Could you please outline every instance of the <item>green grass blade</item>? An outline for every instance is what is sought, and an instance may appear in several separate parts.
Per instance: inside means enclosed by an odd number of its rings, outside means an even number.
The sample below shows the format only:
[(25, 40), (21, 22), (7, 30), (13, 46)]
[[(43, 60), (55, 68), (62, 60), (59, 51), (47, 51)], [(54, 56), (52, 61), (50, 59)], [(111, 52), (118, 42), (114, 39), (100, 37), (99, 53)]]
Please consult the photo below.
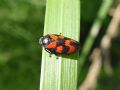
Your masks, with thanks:
[[(40, 90), (76, 90), (77, 88), (77, 77), (78, 67), (77, 69), (78, 61), (78, 53), (77, 53), (73, 55), (67, 56), (62, 56), (58, 58), (60, 59), (56, 59), (56, 56), (54, 55), (51, 56), (53, 57), (49, 57), (49, 55), (43, 48), (42, 57), (42, 64), (41, 71), (40, 86)], [(46, 10), (45, 23), (44, 31), (44, 35), (51, 33), (57, 34), (61, 33), (65, 36), (72, 38), (76, 40), (79, 40), (80, 30), (79, 31), (80, 19), (80, 7), (79, 0), (47, 0)]]
[(107, 15), (108, 11), (109, 10), (111, 5), (112, 5), (113, 0), (103, 0), (102, 4), (99, 11), (98, 10), (98, 15), (94, 22), (92, 27), (91, 30), (91, 31), (88, 36), (82, 49), (82, 51), (80, 57), (80, 64), (83, 65), (83, 62), (84, 64), (86, 58), (89, 53), (92, 46), (97, 36), (99, 31), (100, 31), (100, 28), (104, 19)]

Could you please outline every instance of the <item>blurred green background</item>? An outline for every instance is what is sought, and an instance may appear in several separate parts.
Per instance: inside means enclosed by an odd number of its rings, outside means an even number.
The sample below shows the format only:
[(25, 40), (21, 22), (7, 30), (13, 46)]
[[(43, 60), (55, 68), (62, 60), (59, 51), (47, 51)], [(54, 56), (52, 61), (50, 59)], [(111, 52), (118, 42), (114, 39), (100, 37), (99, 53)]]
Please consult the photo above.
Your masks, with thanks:
[(45, 6), (45, 2), (38, 0), (0, 0), (0, 90), (39, 90), (39, 83), (41, 59), (41, 48), (38, 42), (40, 36), (42, 36), (43, 30), (44, 18)]
[[(43, 32), (44, 23), (45, 9), (45, 1), (43, 0), (0, 0), (0, 90), (39, 90), (40, 71), (41, 59), (41, 47), (38, 42), (40, 36), (42, 36)], [(112, 66), (114, 73), (112, 76), (108, 76), (105, 72), (103, 68), (101, 71), (100, 76), (98, 81), (97, 90), (120, 90), (120, 39), (120, 32), (118, 36), (112, 41), (111, 56), (111, 60)], [(102, 0), (81, 0), (81, 10), (82, 8), (81, 15), (81, 48), (84, 43), (84, 42), (92, 24), (96, 17), (97, 11), (98, 11), (101, 4)], [(102, 28), (95, 42), (93, 48), (99, 46), (100, 42), (101, 39), (104, 34), (107, 27), (111, 19), (110, 15), (104, 20)], [(83, 75), (81, 76), (85, 77), (89, 67), (89, 62), (86, 62), (83, 69)]]

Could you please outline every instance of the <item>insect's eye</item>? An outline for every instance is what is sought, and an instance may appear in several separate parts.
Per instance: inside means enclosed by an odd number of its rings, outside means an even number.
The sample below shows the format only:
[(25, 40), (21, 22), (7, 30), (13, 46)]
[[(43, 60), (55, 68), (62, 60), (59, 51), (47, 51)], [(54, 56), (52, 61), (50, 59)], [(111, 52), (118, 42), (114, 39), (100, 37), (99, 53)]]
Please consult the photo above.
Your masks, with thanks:
[(48, 38), (44, 38), (46, 39), (43, 39), (43, 44), (48, 44), (49, 43), (49, 39)]
[(47, 45), (52, 42), (52, 39), (50, 38), (43, 38), (42, 40), (42, 44), (45, 45)]
[(53, 39), (48, 35), (46, 36), (44, 36), (39, 39), (39, 44), (46, 45), (47, 45), (53, 41)]

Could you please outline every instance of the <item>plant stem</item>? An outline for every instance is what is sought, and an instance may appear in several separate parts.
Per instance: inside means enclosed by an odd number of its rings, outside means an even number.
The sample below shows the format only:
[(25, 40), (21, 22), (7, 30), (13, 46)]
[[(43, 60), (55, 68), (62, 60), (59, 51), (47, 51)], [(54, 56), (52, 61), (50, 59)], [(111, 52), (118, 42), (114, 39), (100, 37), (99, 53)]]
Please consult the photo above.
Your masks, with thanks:
[(97, 17), (94, 22), (90, 32), (88, 35), (88, 36), (82, 49), (80, 56), (80, 65), (83, 65), (84, 61), (85, 63), (86, 58), (88, 55), (95, 40), (100, 30), (100, 28), (102, 24), (103, 21), (107, 15), (108, 11), (109, 10), (111, 5), (112, 5), (113, 0), (103, 0), (102, 4), (98, 13)]

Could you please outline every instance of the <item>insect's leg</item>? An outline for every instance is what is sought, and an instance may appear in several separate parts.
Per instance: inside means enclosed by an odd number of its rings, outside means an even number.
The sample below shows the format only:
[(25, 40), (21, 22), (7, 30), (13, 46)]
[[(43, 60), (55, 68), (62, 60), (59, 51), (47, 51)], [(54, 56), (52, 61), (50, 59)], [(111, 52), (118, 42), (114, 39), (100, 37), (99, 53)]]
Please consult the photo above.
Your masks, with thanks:
[(62, 35), (62, 33), (59, 34)]
[(56, 59), (59, 59), (61, 56), (62, 55), (56, 54)]
[(50, 52), (49, 57), (52, 57), (52, 54)]
[(57, 59), (59, 59), (58, 55), (56, 58)]
[(45, 50), (49, 53), (49, 57), (53, 56), (52, 55), (52, 54), (49, 50), (45, 48)]

